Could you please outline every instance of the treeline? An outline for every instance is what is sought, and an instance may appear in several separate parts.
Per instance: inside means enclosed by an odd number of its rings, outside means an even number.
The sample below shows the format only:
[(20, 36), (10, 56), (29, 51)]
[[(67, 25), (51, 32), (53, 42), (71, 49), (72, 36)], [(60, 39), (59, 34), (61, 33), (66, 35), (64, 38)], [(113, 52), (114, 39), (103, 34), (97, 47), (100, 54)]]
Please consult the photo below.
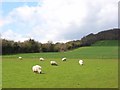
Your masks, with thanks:
[(48, 41), (48, 42), (43, 44), (38, 42), (33, 39), (30, 39), (23, 42), (15, 42), (10, 40), (2, 39), (2, 54), (9, 54), (24, 53), (32, 53), (47, 52), (60, 52), (69, 50), (79, 47), (80, 43), (79, 39), (78, 41), (72, 41), (65, 43), (59, 43), (53, 44), (53, 43), (52, 41)]
[(119, 29), (110, 29), (112, 30), (104, 31), (100, 32), (96, 34), (92, 34), (92, 33), (84, 37), (80, 40), (68, 41), (70, 42), (62, 43), (55, 43), (54, 45), (52, 41), (48, 41), (48, 42), (43, 44), (39, 42), (34, 40), (35, 39), (30, 39), (23, 42), (15, 42), (10, 40), (2, 39), (0, 42), (2, 41), (2, 44), (0, 44), (2, 48), (2, 54), (9, 54), (24, 53), (32, 53), (47, 52), (61, 52), (74, 49), (80, 47), (85, 46), (89, 46), (97, 41), (102, 40), (118, 40)]

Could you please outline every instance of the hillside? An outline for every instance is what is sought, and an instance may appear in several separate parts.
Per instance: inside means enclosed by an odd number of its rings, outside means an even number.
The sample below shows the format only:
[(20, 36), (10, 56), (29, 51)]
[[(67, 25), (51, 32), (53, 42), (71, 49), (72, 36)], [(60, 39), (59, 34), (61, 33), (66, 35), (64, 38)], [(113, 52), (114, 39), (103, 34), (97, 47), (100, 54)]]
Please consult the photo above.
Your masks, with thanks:
[[(41, 53), (33, 53), (23, 54), (9, 55), (5, 55), (2, 57), (8, 57), (8, 58), (12, 57), (16, 57), (14, 58), (21, 56), (24, 58), (37, 58), (41, 57), (48, 58), (55, 58), (53, 59), (58, 58), (60, 58), (65, 57), (69, 59), (70, 58), (74, 58), (78, 59), (81, 58), (92, 59), (96, 59), (94, 58), (99, 59), (115, 59), (113, 58), (117, 59), (118, 57), (118, 50), (117, 41), (115, 40), (110, 40), (105, 41), (101, 41), (97, 42), (91, 46), (82, 47), (72, 50), (71, 50), (64, 52), (57, 52)], [(111, 46), (106, 46), (108, 45), (113, 45)], [(114, 41), (114, 45), (113, 43)]]
[(118, 40), (100, 40), (102, 41), (98, 41), (91, 45), (94, 46), (118, 46)]
[[(116, 46), (117, 42), (112, 40), (108, 41), (101, 41), (97, 42), (92, 46), (81, 47), (73, 50), (71, 50), (64, 52), (53, 52), (31, 53), (18, 54), (10, 55), (3, 55), (2, 58), (2, 64), (3, 68), (2, 69), (3, 73), (2, 82), (2, 87), (5, 88), (54, 88), (81, 88), (117, 88), (118, 86), (118, 46)], [(37, 74), (33, 73), (32, 68), (33, 65), (40, 65), (42, 68), (42, 74)], [(54, 66), (50, 65), (50, 60), (55, 60), (58, 64), (58, 66)], [(78, 61), (81, 59), (85, 62), (83, 66), (79, 65)], [(64, 63), (61, 59), (64, 57), (68, 58), (67, 59)], [(42, 57), (46, 60), (40, 62), (39, 58)], [(22, 61), (18, 59), (19, 56), (23, 57)], [(107, 45), (111, 45), (114, 41), (114, 45), (110, 46)]]
[(81, 46), (89, 46), (98, 41), (105, 40), (119, 40), (119, 36), (118, 36), (120, 32), (120, 29), (109, 29), (111, 30), (107, 30), (99, 32), (96, 34), (94, 34), (92, 33), (86, 36), (81, 39)]

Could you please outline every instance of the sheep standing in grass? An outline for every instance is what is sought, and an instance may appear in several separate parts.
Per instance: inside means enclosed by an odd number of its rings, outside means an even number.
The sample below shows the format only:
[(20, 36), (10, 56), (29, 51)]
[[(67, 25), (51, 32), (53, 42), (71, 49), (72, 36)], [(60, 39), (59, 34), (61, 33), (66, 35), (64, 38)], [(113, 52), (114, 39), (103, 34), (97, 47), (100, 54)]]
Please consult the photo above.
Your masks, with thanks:
[(79, 60), (79, 64), (82, 65), (83, 65), (83, 60)]
[(41, 68), (43, 68), (41, 66), (37, 65), (36, 65), (32, 67), (33, 72), (41, 74), (42, 72)]
[(44, 58), (41, 58), (38, 60), (43, 61), (44, 61)]
[(56, 65), (57, 66), (58, 65), (56, 61), (50, 61), (51, 66), (52, 65)]
[(66, 61), (66, 58), (62, 58), (62, 61)]
[(22, 57), (17, 57), (21, 60), (22, 60)]
[(38, 65), (34, 65), (39, 69), (43, 68), (42, 67)]

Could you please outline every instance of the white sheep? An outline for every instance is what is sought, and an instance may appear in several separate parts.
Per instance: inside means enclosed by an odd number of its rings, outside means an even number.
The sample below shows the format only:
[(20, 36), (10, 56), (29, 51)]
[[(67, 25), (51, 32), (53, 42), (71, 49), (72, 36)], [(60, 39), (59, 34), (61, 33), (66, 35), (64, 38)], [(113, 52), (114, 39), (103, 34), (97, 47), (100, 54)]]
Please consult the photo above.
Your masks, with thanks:
[(41, 66), (37, 65), (36, 65), (32, 67), (33, 72), (41, 74), (42, 72), (41, 68), (43, 68)]
[(41, 58), (38, 60), (43, 61), (44, 61), (44, 58)]
[(83, 60), (79, 60), (79, 64), (82, 65), (83, 65)]
[(58, 65), (56, 61), (50, 61), (50, 64), (53, 65)]
[(43, 68), (42, 67), (38, 65), (34, 65), (39, 69)]
[(62, 61), (66, 61), (66, 58), (62, 58)]
[(17, 57), (21, 60), (22, 60), (22, 57)]

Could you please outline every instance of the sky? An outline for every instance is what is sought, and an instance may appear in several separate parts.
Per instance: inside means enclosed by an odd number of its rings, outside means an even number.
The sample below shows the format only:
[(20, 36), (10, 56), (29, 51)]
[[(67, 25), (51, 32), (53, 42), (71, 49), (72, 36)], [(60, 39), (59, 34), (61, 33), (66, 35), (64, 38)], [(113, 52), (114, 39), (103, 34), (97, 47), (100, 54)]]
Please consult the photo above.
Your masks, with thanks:
[(65, 42), (73, 40), (79, 40), (83, 37), (91, 33), (98, 33), (98, 32), (110, 29), (117, 28), (118, 26), (118, 1), (120, 0), (34, 0), (34, 2), (30, 0), (22, 0), (24, 1), (18, 0), (3, 0), (1, 1), (0, 2), (0, 31), (1, 37), (9, 40), (20, 41), (22, 42), (31, 38), (35, 40), (40, 42), (45, 43), (49, 41), (58, 42)]

